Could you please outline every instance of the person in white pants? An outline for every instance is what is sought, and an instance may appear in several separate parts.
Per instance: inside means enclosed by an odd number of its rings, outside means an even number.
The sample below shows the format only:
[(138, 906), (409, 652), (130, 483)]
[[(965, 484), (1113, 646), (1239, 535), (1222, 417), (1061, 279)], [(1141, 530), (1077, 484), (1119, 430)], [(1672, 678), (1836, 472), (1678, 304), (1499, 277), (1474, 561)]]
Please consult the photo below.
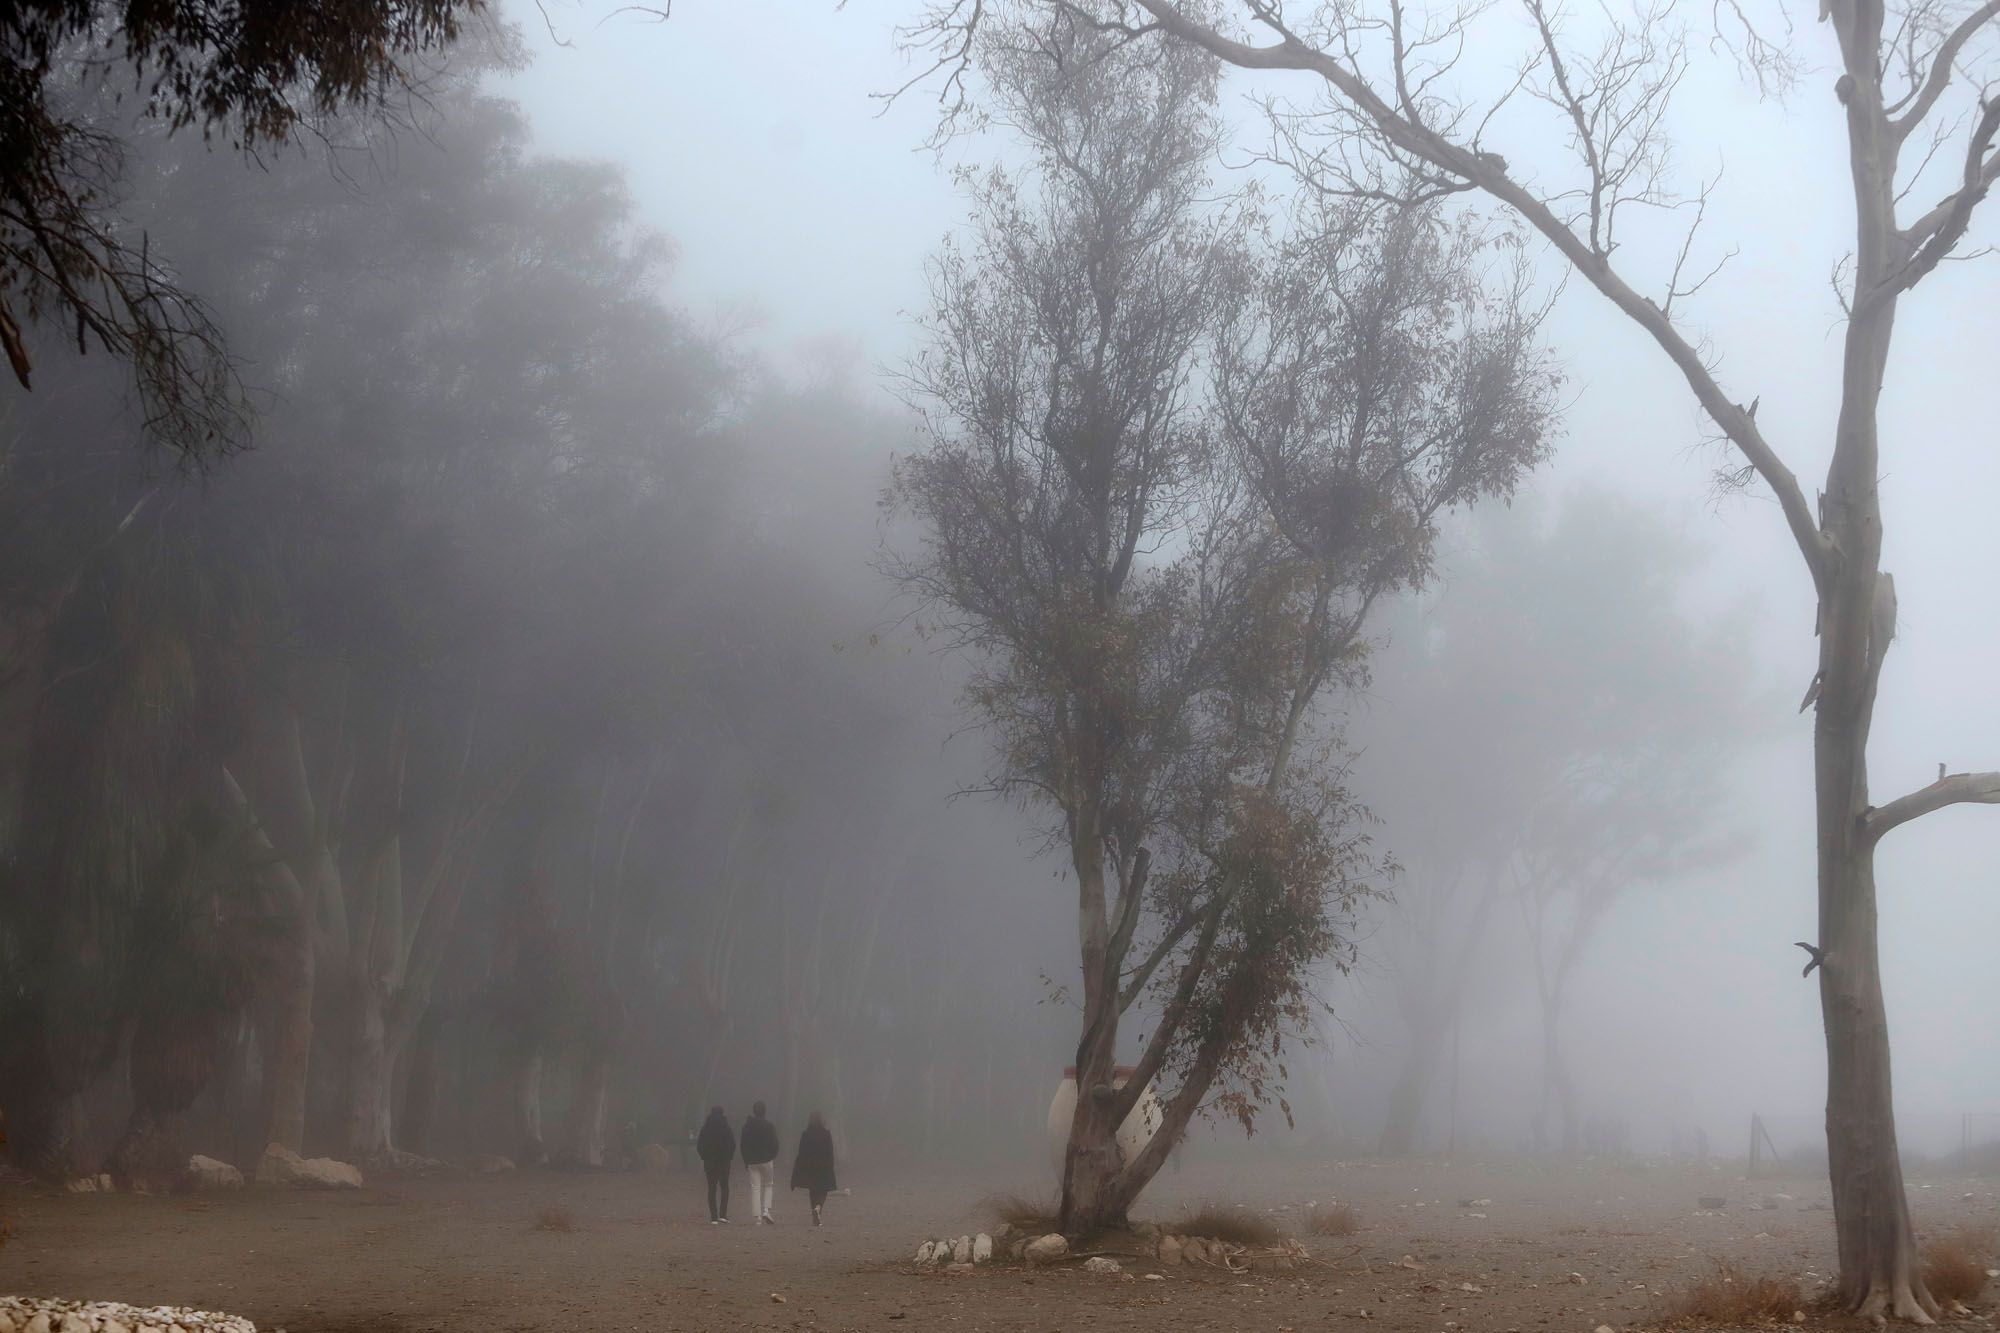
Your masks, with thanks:
[(742, 1155), (748, 1172), (751, 1196), (752, 1214), (760, 1225), (772, 1225), (775, 1221), (770, 1212), (774, 1198), (775, 1162), (780, 1147), (776, 1126), (767, 1119), (765, 1102), (758, 1101), (753, 1104), (751, 1115), (744, 1124), (740, 1137)]

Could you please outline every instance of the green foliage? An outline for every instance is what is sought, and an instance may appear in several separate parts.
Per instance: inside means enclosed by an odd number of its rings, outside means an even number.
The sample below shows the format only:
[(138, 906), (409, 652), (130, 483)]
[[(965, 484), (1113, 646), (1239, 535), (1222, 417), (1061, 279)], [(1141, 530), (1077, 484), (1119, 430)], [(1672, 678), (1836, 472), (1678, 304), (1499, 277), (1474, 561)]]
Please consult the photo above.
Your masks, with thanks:
[(241, 442), (248, 419), (226, 341), (208, 306), (165, 265), (120, 209), (129, 150), (137, 140), (188, 127), (225, 132), (242, 148), (284, 140), (308, 118), (399, 96), (427, 81), (417, 61), (448, 46), (479, 0), (342, 0), (306, 5), (284, 0), (26, 0), (11, 6), (0, 45), (0, 343), (23, 390), (43, 349), (30, 350), (34, 325), (59, 327), (82, 354), (93, 342), (131, 368), (148, 430), (187, 460), (201, 460)]

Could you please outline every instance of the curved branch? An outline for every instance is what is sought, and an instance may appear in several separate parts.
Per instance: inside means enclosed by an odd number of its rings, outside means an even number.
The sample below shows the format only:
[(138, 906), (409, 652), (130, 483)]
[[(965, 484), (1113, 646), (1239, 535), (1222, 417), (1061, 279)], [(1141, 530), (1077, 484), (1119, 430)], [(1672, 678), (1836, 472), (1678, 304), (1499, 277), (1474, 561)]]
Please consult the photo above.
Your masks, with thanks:
[(1898, 142), (1908, 137), (1930, 112), (1951, 82), (1955, 60), (1962, 49), (1980, 29), (2000, 18), (2000, 0), (1988, 0), (1985, 4), (1966, 17), (1947, 37), (1934, 56), (1928, 76), (1907, 112), (1889, 124), (1891, 133)]
[(2000, 134), (2000, 95), (1982, 105), (1982, 113), (1968, 142), (1962, 185), (1903, 234), (1911, 244), (1921, 244), (1903, 268), (1885, 283), (1876, 300), (1911, 289), (1953, 249), (1968, 229), (1974, 210), (2000, 177), (2000, 155), (1993, 152), (1996, 136)]
[(1990, 772), (1948, 774), (1927, 787), (1867, 812), (1862, 817), (1863, 838), (1872, 843), (1897, 826), (1951, 805), (1960, 804), (2000, 804), (2000, 772)]
[(1817, 590), (1823, 592), (1832, 550), (1797, 479), (1764, 438), (1748, 411), (1725, 394), (1700, 354), (1657, 305), (1643, 297), (1587, 242), (1559, 219), (1546, 202), (1508, 174), (1504, 163), (1493, 154), (1479, 154), (1403, 117), (1356, 72), (1288, 33), (1276, 44), (1259, 46), (1232, 39), (1183, 12), (1176, 0), (1137, 0), (1169, 34), (1197, 45), (1230, 64), (1249, 69), (1292, 70), (1315, 74), (1333, 87), (1390, 144), (1459, 177), (1512, 207), (1606, 296), (1652, 337), (1679, 369), (1703, 408), (1775, 494)]

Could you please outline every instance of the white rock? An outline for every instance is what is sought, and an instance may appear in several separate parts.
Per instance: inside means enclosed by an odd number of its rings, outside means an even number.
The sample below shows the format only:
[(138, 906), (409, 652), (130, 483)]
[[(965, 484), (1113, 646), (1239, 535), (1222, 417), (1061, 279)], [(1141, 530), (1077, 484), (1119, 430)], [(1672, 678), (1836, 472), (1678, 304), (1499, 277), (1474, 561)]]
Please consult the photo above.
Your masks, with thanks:
[(198, 1189), (217, 1189), (240, 1188), (244, 1183), (243, 1175), (234, 1165), (198, 1154), (190, 1157), (187, 1168), (187, 1181)]
[(916, 1252), (914, 1262), (921, 1266), (927, 1266), (932, 1263), (935, 1255), (936, 1247), (935, 1242), (927, 1240), (919, 1246)]
[(363, 1181), (360, 1171), (353, 1165), (330, 1158), (305, 1159), (276, 1143), (268, 1145), (257, 1167), (256, 1176), (258, 1183), (314, 1188), (361, 1188)]
[(48, 1314), (44, 1311), (37, 1311), (29, 1320), (25, 1327), (24, 1333), (51, 1333), (51, 1327)]
[[(477, 1170), (483, 1174), (499, 1174), (515, 1170), (515, 1163), (509, 1158), (499, 1155), (487, 1154), (479, 1157), (476, 1162)], [(658, 1145), (648, 1145), (639, 1150), (641, 1165), (645, 1167), (647, 1149)]]
[(1149, 1281), (1165, 1281), (1165, 1275), (1158, 1273), (1149, 1273), (1144, 1275), (1144, 1280)]
[(1178, 1266), (1183, 1260), (1183, 1244), (1177, 1237), (1170, 1235), (1161, 1238), (1157, 1247), (1157, 1257), (1161, 1262), (1170, 1266)]
[(966, 1264), (972, 1262), (972, 1253), (973, 1245), (972, 1238), (968, 1236), (962, 1236), (953, 1242), (951, 1248), (952, 1262), (956, 1264)]
[(1085, 1271), (1093, 1274), (1106, 1275), (1115, 1275), (1122, 1271), (1121, 1266), (1117, 1260), (1104, 1256), (1095, 1256), (1085, 1261), (1083, 1266)]
[(1031, 1264), (1042, 1264), (1056, 1261), (1066, 1256), (1069, 1249), (1067, 1239), (1059, 1233), (1048, 1233), (1028, 1243), (1024, 1252), (1025, 1257)]
[(986, 1233), (980, 1233), (973, 1238), (972, 1261), (976, 1264), (982, 1264), (990, 1262), (993, 1256), (993, 1242), (991, 1236)]

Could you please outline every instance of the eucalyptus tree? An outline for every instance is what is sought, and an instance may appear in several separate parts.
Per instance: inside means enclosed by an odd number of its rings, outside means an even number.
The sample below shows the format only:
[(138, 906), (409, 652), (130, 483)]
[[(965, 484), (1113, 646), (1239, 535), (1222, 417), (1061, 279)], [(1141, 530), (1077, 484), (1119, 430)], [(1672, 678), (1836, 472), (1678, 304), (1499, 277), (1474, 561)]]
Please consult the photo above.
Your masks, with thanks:
[[(1219, 141), (1215, 63), (1186, 47), (1127, 45), (1064, 13), (980, 33), (979, 61), (995, 118), (1017, 132), (1031, 165), (976, 178), (973, 248), (948, 248), (934, 266), (930, 347), (909, 374), (930, 438), (899, 470), (892, 498), (922, 524), (923, 538), (890, 569), (974, 664), (964, 704), (989, 729), (997, 759), (991, 788), (1041, 812), (1076, 884), (1081, 981), (1077, 1103), (1062, 1174), (1062, 1225), (1077, 1234), (1118, 1222), (1210, 1097), (1248, 1126), (1283, 1080), (1282, 1043), (1309, 1023), (1314, 970), (1350, 954), (1342, 925), (1378, 870), (1338, 762), (1338, 723), (1318, 705), (1359, 674), (1362, 626), (1380, 592), (1422, 580), (1438, 510), (1509, 489), (1542, 452), (1552, 378), (1533, 342), (1533, 315), (1512, 298), (1490, 306), (1455, 235), (1438, 215), (1412, 212), (1376, 228), (1343, 214), (1308, 215), (1276, 255), (1316, 261), (1310, 280), (1285, 262), (1258, 266), (1240, 209), (1210, 202), (1209, 163)], [(1164, 1123), (1129, 1161), (1114, 1138), (1145, 1088), (1165, 1075)], [(1121, 1019), (1140, 1005), (1147, 1031), (1128, 1078), (1118, 1074)], [(1329, 317), (1360, 302), (1343, 336), (1324, 338), (1306, 312)]]
[(35, 366), (66, 341), (81, 355), (96, 345), (128, 369), (147, 432), (186, 459), (208, 458), (246, 439), (247, 404), (226, 339), (203, 294), (189, 286), (123, 210), (128, 155), (145, 139), (188, 129), (256, 151), (281, 147), (306, 126), (339, 112), (394, 110), (433, 73), (434, 62), (482, 7), (480, 0), (412, 0), (303, 6), (284, 0), (21, 0), (0, 25), (0, 346), (22, 391), (31, 387)]
[[(1255, 0), (1215, 6), (1172, 0), (1043, 1), (1034, 8), (1082, 18), (1123, 40), (1158, 35), (1246, 70), (1300, 74), (1320, 96), (1305, 114), (1278, 114), (1279, 152), (1312, 192), (1364, 199), (1433, 199), (1477, 192), (1505, 206), (1656, 346), (1737, 460), (1724, 479), (1767, 488), (1814, 589), (1819, 664), (1802, 706), (1814, 710), (1819, 940), (1806, 945), (1819, 982), (1828, 1063), (1827, 1132), (1843, 1302), (1859, 1313), (1931, 1323), (1939, 1310), (1921, 1275), (1896, 1140), (1888, 1033), (1878, 951), (1874, 849), (1891, 830), (1948, 805), (2000, 803), (2000, 772), (1940, 773), (1934, 782), (1878, 805), (1868, 787), (1867, 752), (1880, 676), (1897, 627), (1894, 582), (1882, 567), (1880, 407), (1902, 302), (1960, 266), (1950, 265), (2000, 172), (2000, 101), (1989, 94), (2000, 63), (2000, 5), (1956, 0), (1821, 0), (1817, 29), (1738, 5), (1700, 6), (1660, 0), (1584, 22), (1548, 0), (1518, 0), (1506, 6), (1396, 1), (1298, 6)], [(1698, 253), (1710, 190), (1676, 174), (1672, 111), (1703, 51), (1753, 76), (1762, 92), (1783, 91), (1820, 58), (1838, 70), (1830, 110), (1844, 131), (1853, 249), (1828, 259), (1843, 329), (1828, 467), (1816, 502), (1784, 459), (1785, 423), (1757, 417), (1761, 395), (1731, 389), (1689, 313), (1696, 300), (1727, 297), (1732, 284)], [(919, 32), (946, 66), (960, 66), (988, 6), (973, 0), (938, 0)], [(1676, 209), (1693, 221), (1677, 245), (1634, 245), (1636, 215)], [(1561, 164), (1545, 175), (1509, 163), (1546, 160)], [(1469, 52), (1504, 75), (1482, 80)], [(1791, 219), (1773, 215), (1769, 226), (1790, 240)]]

